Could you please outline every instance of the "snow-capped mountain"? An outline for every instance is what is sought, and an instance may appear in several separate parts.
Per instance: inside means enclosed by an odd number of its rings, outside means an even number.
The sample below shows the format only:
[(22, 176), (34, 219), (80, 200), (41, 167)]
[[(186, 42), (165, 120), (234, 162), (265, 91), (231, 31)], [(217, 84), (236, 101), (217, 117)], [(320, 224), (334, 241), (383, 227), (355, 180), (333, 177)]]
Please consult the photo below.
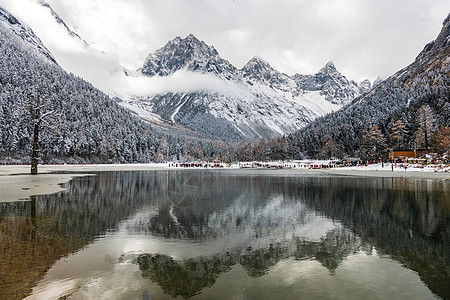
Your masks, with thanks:
[(221, 151), (225, 151), (223, 146), (210, 136), (206, 137), (183, 127), (166, 124), (162, 126), (153, 126), (141, 120), (128, 110), (118, 105), (119, 99), (111, 97), (81, 78), (65, 71), (54, 58), (52, 54), (29, 27), (6, 10), (0, 7), (0, 163), (29, 163), (29, 150), (33, 133), (28, 108), (24, 107), (24, 99), (33, 99), (38, 93), (42, 102), (41, 114), (55, 109), (58, 113), (58, 135), (51, 131), (42, 130), (39, 135), (41, 161), (46, 163), (57, 162), (90, 162), (94, 163), (147, 162), (154, 160), (173, 159), (181, 160), (216, 156)]
[(245, 82), (252, 86), (255, 84), (265, 85), (270, 87), (284, 92), (288, 92), (296, 89), (296, 82), (286, 74), (281, 73), (273, 68), (265, 61), (261, 58), (257, 57), (253, 57), (240, 71), (241, 76)]
[(179, 36), (173, 40), (168, 42), (165, 46), (147, 57), (143, 67), (140, 71), (143, 75), (150, 76), (158, 75), (159, 76), (166, 76), (171, 75), (177, 71), (184, 69), (191, 71), (206, 73), (211, 73), (217, 76), (236, 75), (237, 69), (227, 61), (221, 58), (215, 48), (204, 43), (191, 34), (183, 40)]
[(193, 77), (201, 81), (215, 83), (210, 85), (205, 84), (194, 89), (189, 89), (185, 92), (170, 91), (142, 96), (135, 96), (121, 104), (147, 119), (149, 112), (159, 115), (165, 121), (181, 124), (193, 130), (233, 140), (240, 139), (279, 136), (295, 131), (309, 123), (317, 117), (338, 109), (371, 88), (368, 80), (360, 84), (346, 79), (336, 68), (331, 61), (316, 74), (290, 76), (276, 70), (261, 58), (254, 57), (240, 70), (220, 56), (216, 49), (199, 40), (192, 34), (183, 39), (178, 37), (168, 42), (164, 47), (149, 55), (141, 68), (136, 71), (127, 71), (131, 77), (172, 78), (183, 75), (188, 81)]
[(294, 77), (301, 89), (309, 91), (320, 91), (320, 94), (324, 96), (326, 100), (332, 103), (340, 105), (345, 105), (352, 99), (370, 90), (371, 85), (369, 80), (365, 80), (359, 84), (354, 81), (350, 81), (337, 70), (333, 62), (329, 61), (317, 74), (311, 75), (305, 75), (295, 74)]
[[(111, 57), (94, 49), (65, 23), (52, 8), (49, 4), (42, 0), (37, 0), (42, 15), (52, 26), (52, 30), (57, 33), (68, 47), (60, 47), (49, 41), (48, 33), (38, 32), (44, 44), (49, 47), (48, 55), (62, 67), (89, 81), (104, 92), (126, 99), (121, 104), (139, 115), (143, 119), (160, 124), (165, 121), (185, 130), (192, 130), (199, 133), (206, 138), (213, 136), (223, 140), (239, 140), (251, 138), (279, 136), (293, 132), (304, 126), (318, 116), (337, 110), (360, 94), (365, 89), (348, 80), (337, 71), (326, 72), (329, 68), (325, 67), (315, 75), (298, 75), (290, 76), (277, 71), (261, 58), (254, 57), (240, 70), (221, 57), (216, 49), (199, 40), (193, 34), (183, 38), (177, 37), (155, 52), (148, 55), (142, 67), (137, 70), (125, 70)], [(90, 67), (86, 69), (86, 62), (91, 62)]]

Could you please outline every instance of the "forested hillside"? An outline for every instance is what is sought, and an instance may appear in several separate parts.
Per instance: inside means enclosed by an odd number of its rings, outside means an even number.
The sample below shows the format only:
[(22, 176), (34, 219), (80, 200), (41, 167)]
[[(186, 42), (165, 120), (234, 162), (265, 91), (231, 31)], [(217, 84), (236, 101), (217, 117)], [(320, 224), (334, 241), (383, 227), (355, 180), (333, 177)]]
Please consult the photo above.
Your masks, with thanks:
[(23, 27), (15, 18), (2, 11), (2, 19), (0, 23), (0, 117), (0, 156), (3, 162), (26, 162), (31, 149), (32, 121), (25, 104), (28, 99), (40, 97), (44, 106), (42, 112), (56, 110), (58, 121), (54, 130), (43, 131), (41, 136), (42, 154), (43, 161), (92, 161), (113, 160), (119, 162), (144, 161), (150, 159), (154, 152), (157, 139), (152, 133), (150, 126), (139, 121), (128, 112), (117, 105), (115, 101), (83, 80), (65, 72), (53, 60), (32, 48), (23, 35), (15, 34), (14, 28)]

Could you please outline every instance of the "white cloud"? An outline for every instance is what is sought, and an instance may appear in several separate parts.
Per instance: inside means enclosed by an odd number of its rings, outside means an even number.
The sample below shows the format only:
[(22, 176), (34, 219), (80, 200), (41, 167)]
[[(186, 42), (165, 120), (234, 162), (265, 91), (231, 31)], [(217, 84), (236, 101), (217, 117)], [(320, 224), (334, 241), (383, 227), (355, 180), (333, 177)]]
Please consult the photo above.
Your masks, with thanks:
[(180, 70), (170, 76), (160, 77), (159, 76), (151, 77), (137, 76), (139, 77), (127, 76), (127, 77), (117, 73), (113, 80), (114, 80), (116, 84), (120, 84), (118, 91), (120, 95), (127, 99), (127, 96), (144, 96), (156, 94), (163, 94), (168, 92), (181, 93), (186, 93), (198, 91), (213, 91), (226, 93), (235, 92), (241, 95), (245, 91), (236, 91), (240, 88), (235, 84), (222, 80), (212, 75), (206, 74), (201, 74), (185, 70)]

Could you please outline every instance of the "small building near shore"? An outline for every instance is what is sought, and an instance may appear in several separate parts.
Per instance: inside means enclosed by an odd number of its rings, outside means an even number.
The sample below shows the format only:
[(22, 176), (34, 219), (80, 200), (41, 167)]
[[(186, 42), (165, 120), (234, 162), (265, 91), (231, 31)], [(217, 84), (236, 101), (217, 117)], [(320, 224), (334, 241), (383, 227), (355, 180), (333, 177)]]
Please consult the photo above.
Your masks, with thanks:
[(399, 159), (412, 158), (416, 158), (424, 155), (428, 153), (428, 151), (424, 149), (418, 149), (414, 150), (406, 149), (393, 149), (389, 154), (389, 156), (388, 156), (390, 160)]

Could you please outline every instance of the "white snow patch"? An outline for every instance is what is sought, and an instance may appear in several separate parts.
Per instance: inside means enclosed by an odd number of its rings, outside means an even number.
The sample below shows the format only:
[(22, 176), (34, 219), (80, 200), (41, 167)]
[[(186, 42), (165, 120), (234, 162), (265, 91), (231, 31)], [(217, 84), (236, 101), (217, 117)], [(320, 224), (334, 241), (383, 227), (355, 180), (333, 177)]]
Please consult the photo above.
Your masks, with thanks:
[(180, 109), (189, 99), (190, 98), (186, 98), (186, 100), (181, 103), (182, 104), (178, 106), (174, 111), (170, 118), (173, 123), (175, 123), (174, 117), (177, 115)]
[(326, 100), (325, 101), (325, 96), (320, 94), (320, 91), (305, 91), (304, 93), (294, 98), (295, 102), (307, 108), (313, 112), (318, 116), (324, 115), (333, 111), (338, 111), (341, 107)]
[(126, 108), (135, 113), (142, 119), (151, 122), (159, 123), (163, 123), (164, 122), (159, 115), (156, 114), (151, 112), (151, 108), (144, 102), (140, 101), (127, 100), (129, 101), (124, 101), (119, 103), (119, 105)]

